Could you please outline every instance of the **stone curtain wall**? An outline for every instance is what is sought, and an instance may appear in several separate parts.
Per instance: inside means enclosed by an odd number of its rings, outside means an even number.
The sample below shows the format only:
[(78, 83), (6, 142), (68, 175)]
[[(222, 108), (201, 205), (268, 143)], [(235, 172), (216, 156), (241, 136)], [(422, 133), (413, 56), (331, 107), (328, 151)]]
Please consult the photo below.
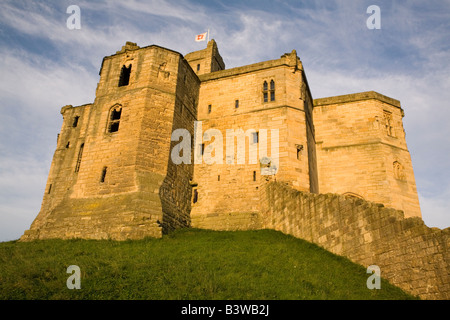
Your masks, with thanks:
[(384, 207), (383, 205), (334, 194), (312, 194), (295, 190), (281, 183), (270, 182), (261, 188), (261, 215), (264, 227), (274, 229), (317, 244), (334, 253), (345, 257), (367, 268), (370, 264), (380, 266), (382, 277), (406, 291), (425, 299), (450, 299), (449, 251), (450, 247), (450, 227), (442, 230), (425, 226), (422, 219), (415, 217), (405, 219), (402, 211)]

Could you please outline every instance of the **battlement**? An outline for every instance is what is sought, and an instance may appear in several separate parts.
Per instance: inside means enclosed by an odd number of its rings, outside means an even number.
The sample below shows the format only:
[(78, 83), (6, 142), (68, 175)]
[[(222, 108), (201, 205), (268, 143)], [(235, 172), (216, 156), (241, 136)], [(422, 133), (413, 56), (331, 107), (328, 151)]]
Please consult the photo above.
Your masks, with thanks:
[(368, 91), (366, 92), (356, 93), (344, 95), (329, 97), (324, 98), (314, 99), (314, 106), (321, 106), (335, 104), (342, 104), (352, 102), (365, 100), (374, 99), (378, 100), (396, 107), (401, 108), (400, 101), (386, 96), (374, 91)]
[(208, 73), (200, 75), (199, 77), (202, 82), (207, 81), (214, 80), (222, 78), (231, 77), (240, 75), (264, 70), (281, 66), (293, 67), (296, 70), (302, 70), (302, 65), (300, 60), (297, 56), (295, 49), (290, 53), (285, 54), (278, 59), (270, 60), (252, 64), (214, 72), (215, 73)]

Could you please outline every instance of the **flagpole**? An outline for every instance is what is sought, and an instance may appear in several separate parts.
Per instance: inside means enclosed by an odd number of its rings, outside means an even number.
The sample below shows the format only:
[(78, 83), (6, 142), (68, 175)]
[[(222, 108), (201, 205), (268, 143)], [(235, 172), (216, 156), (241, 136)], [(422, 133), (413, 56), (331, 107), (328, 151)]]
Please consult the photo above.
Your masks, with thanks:
[(208, 28), (208, 31), (207, 42), (209, 42), (209, 36), (210, 32)]

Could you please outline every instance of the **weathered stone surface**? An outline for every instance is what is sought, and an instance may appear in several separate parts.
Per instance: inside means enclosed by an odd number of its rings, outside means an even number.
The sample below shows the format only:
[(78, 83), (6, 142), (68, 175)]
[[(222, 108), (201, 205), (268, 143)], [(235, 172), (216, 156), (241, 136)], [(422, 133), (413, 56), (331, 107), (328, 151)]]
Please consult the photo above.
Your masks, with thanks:
[[(377, 264), (385, 278), (408, 291), (427, 299), (449, 299), (449, 229), (427, 228), (422, 221), (410, 155), (406, 143), (402, 120), (404, 113), (398, 101), (373, 91), (313, 100), (302, 64), (295, 50), (276, 59), (226, 70), (215, 41), (211, 39), (206, 48), (185, 55), (154, 45), (142, 48), (129, 41), (115, 54), (103, 59), (94, 103), (75, 107), (68, 105), (62, 108), (63, 123), (51, 166), (40, 212), (30, 228), (21, 236), (21, 241), (50, 238), (139, 239), (148, 236), (157, 237), (176, 228), (193, 227), (221, 230), (275, 229), (315, 243), (365, 266)], [(188, 143), (188, 163), (175, 163), (171, 156), (174, 149), (183, 141)], [(189, 135), (173, 142), (172, 132), (183, 128)], [(242, 131), (242, 139), (232, 136), (228, 142), (227, 130)], [(278, 153), (271, 149), (278, 142)]]
[(317, 155), (319, 178), (319, 188), (322, 193), (330, 192), (359, 197), (404, 211), (406, 217), (417, 216), (421, 218), (421, 214), (412, 164), (411, 157), (407, 148), (402, 120), (404, 113), (399, 101), (372, 91), (314, 100), (314, 123), (316, 130)]
[(449, 271), (450, 249), (450, 229), (428, 228), (420, 217), (405, 217), (402, 211), (380, 206), (378, 204), (334, 194), (314, 194), (298, 191), (277, 182), (270, 182), (260, 188), (262, 204), (260, 216), (263, 220), (262, 224), (264, 228), (274, 229), (315, 243), (334, 253), (348, 257), (349, 259), (366, 267), (370, 265), (378, 265), (384, 278), (407, 291), (426, 299), (450, 299), (450, 276)]

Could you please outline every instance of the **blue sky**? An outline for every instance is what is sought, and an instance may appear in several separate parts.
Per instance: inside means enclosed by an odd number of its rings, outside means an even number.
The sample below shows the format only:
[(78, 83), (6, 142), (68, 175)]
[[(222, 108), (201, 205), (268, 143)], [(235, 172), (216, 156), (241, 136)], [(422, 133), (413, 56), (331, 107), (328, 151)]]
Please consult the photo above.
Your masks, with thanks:
[[(450, 1), (347, 1), (255, 1), (137, 1), (24, 1), (2, 0), (0, 4), (0, 120), (0, 241), (17, 240), (30, 225), (39, 212), (48, 173), (62, 122), (60, 108), (66, 104), (78, 105), (93, 102), (103, 57), (115, 53), (129, 40), (141, 46), (156, 44), (184, 54), (204, 48), (205, 42), (194, 42), (195, 35), (210, 29), (211, 37), (216, 40), (227, 68), (274, 59), (295, 48), (303, 63), (313, 96), (317, 98), (373, 90), (401, 101), (406, 114), (404, 121), (407, 142), (412, 158), (423, 218), (427, 226), (443, 228), (450, 226), (450, 71)], [(366, 8), (377, 4), (381, 10), (381, 30), (368, 30)], [(65, 12), (70, 5), (79, 5), (81, 12), (81, 30), (69, 30), (65, 24), (70, 15)]]

